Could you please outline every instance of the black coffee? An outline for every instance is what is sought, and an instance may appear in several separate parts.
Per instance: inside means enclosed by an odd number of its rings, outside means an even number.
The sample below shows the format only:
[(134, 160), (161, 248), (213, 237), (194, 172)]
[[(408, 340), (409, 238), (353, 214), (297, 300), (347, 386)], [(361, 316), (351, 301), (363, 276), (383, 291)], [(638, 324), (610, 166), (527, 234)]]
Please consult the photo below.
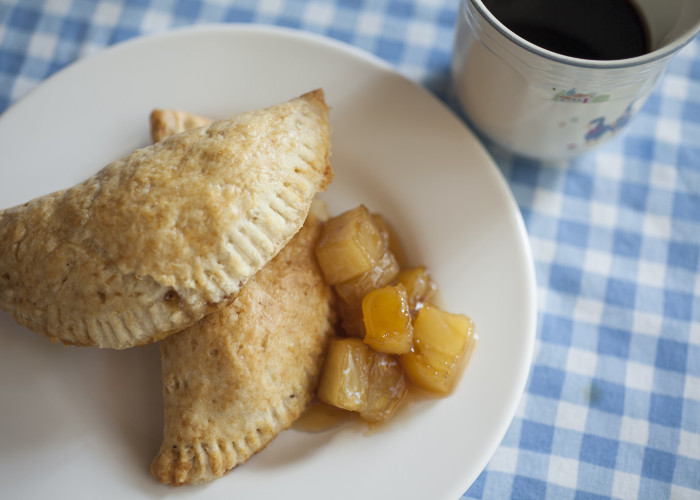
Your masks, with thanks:
[(484, 4), (495, 17), (512, 31), (521, 37), (538, 46), (563, 55), (584, 59), (605, 60), (624, 59), (638, 56), (651, 52), (647, 26), (636, 6), (629, 0), (483, 0)]

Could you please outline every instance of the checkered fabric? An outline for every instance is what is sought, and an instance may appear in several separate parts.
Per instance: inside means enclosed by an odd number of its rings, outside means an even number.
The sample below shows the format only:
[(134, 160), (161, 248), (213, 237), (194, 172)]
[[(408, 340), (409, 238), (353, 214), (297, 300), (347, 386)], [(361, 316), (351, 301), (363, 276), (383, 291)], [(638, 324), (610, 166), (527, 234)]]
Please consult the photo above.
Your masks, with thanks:
[[(548, 165), (512, 156), (487, 143), (515, 195), (530, 237), (538, 285), (538, 330), (534, 361), (526, 390), (514, 419), (494, 457), (463, 498), (597, 499), (601, 498), (700, 499), (700, 167), (700, 40), (685, 47), (672, 61), (664, 78), (629, 129), (599, 150), (562, 167)], [(314, 0), (202, 0), (0, 0), (0, 107), (2, 111), (57, 70), (90, 53), (132, 37), (197, 23), (238, 22), (273, 24), (315, 32), (355, 45), (388, 61), (404, 75), (424, 85), (460, 113), (447, 80), (458, 0)]]

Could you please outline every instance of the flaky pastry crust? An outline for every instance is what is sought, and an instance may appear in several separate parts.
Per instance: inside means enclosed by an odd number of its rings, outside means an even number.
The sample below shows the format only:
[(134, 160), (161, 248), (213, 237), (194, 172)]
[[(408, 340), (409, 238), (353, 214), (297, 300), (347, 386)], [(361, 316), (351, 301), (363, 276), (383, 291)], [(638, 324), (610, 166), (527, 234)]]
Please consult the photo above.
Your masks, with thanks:
[(184, 111), (172, 109), (154, 109), (149, 117), (152, 142), (157, 143), (173, 135), (189, 130), (210, 124), (212, 120), (208, 118)]
[(230, 303), (244, 283), (284, 247), (305, 221), (313, 196), (328, 185), (333, 175), (329, 165), (330, 135), (327, 109), (321, 89), (282, 104), (244, 114), (177, 135), (111, 163), (83, 183), (0, 212), (0, 306), (22, 324), (48, 337), (68, 344), (89, 345), (119, 349), (154, 342), (191, 325), (209, 313)]
[(324, 280), (314, 254), (314, 244), (320, 233), (321, 223), (314, 214), (310, 214), (303, 228), (279, 254), (246, 283), (233, 304), (200, 320), (197, 324), (160, 342), (164, 401), (164, 440), (151, 468), (152, 473), (160, 482), (180, 485), (208, 481), (219, 477), (263, 448), (281, 431), (289, 427), (305, 408), (312, 397), (317, 383), (326, 343), (333, 330), (332, 291)]

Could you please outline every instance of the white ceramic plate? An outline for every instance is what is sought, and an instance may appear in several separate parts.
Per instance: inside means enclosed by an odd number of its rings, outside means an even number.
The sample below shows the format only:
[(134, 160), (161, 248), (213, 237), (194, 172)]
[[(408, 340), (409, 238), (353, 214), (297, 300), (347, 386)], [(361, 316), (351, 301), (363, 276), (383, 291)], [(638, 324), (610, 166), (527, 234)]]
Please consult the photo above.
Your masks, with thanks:
[(292, 430), (282, 433), (269, 447), (223, 478), (206, 485), (176, 489), (156, 483), (149, 473), (150, 462), (159, 447), (162, 427), (159, 356), (157, 346), (116, 351), (58, 346), (19, 326), (0, 310), (0, 483), (7, 498), (137, 499), (142, 498), (335, 499), (382, 498), (418, 499), (459, 498), (486, 465), (511, 420), (527, 378), (534, 340), (536, 315), (534, 274), (525, 231), (515, 202), (496, 166), (469, 130), (439, 101), (374, 57), (329, 39), (284, 29), (255, 26), (196, 27), (124, 43), (80, 61), (46, 81), (0, 117), (0, 205), (4, 208), (82, 180), (109, 162), (149, 142), (147, 116), (153, 107), (178, 107), (216, 118), (282, 101), (321, 86), (332, 109), (334, 184), (324, 195), (333, 214), (362, 203), (383, 214), (397, 227), (411, 260), (432, 268), (447, 309), (473, 317), (481, 340), (456, 392), (446, 399), (416, 402), (403, 410), (393, 423), (369, 435), (352, 425), (314, 434)]

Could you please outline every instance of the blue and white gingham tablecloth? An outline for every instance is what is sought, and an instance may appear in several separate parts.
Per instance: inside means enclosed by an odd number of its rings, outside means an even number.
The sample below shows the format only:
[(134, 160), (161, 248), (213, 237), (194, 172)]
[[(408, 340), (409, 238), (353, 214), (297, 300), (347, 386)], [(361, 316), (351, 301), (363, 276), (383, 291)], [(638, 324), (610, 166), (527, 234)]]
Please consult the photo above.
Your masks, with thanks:
[[(664, 78), (631, 126), (599, 151), (571, 162), (566, 168), (520, 159), (488, 145), (516, 198), (528, 230), (538, 282), (538, 329), (534, 362), (526, 390), (515, 417), (494, 457), (463, 498), (599, 499), (603, 498), (700, 499), (700, 40), (693, 41), (673, 59)], [(457, 110), (448, 78), (458, 0), (259, 0), (0, 0), (0, 113), (51, 74), (86, 55), (129, 38), (191, 24), (219, 22), (242, 22), (280, 25), (322, 34), (351, 44), (385, 59), (404, 75), (420, 83)]]

